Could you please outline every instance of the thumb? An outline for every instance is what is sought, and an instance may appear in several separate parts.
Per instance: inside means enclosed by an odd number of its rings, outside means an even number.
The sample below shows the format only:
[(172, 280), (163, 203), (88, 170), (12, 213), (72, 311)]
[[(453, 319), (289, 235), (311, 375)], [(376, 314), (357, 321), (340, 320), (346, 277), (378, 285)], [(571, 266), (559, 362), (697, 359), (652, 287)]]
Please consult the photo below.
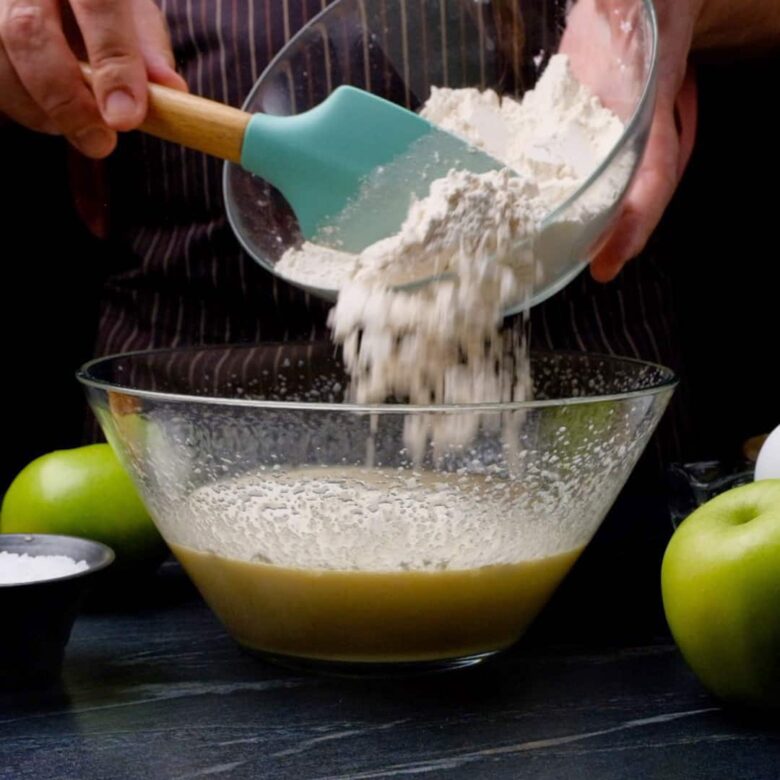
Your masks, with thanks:
[(680, 143), (680, 148), (678, 172), (681, 177), (691, 157), (697, 133), (698, 93), (695, 67), (691, 64), (688, 68), (675, 105)]
[(673, 195), (679, 179), (680, 169), (679, 155), (680, 147), (675, 121), (673, 104), (669, 103), (657, 107), (644, 157), (635, 180), (626, 197), (621, 214), (606, 243), (591, 262), (591, 274), (597, 281), (606, 282), (615, 278), (626, 262), (641, 252), (664, 212)]
[(71, 0), (71, 7), (82, 36), (89, 62), (92, 67), (92, 85), (103, 119), (109, 127), (115, 130), (130, 130), (137, 126), (142, 120), (146, 110), (146, 81), (143, 62), (134, 27), (134, 21), (124, 2), (106, 2), (96, 3), (89, 0)]

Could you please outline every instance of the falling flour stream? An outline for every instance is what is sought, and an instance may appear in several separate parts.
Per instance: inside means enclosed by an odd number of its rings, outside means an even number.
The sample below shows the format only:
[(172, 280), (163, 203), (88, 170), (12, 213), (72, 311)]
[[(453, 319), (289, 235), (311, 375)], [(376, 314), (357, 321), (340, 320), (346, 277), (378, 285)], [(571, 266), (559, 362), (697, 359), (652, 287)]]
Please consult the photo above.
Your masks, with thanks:
[[(414, 201), (399, 232), (353, 255), (307, 243), (284, 254), (276, 269), (289, 279), (340, 289), (329, 322), (334, 340), (343, 346), (346, 365), (351, 377), (351, 401), (378, 404), (392, 398), (421, 405), (507, 402), (527, 400), (529, 392), (528, 363), (522, 329), (502, 330), (503, 313), (510, 304), (526, 299), (540, 270), (532, 240), (544, 219), (576, 192), (613, 148), (624, 129), (621, 121), (572, 75), (566, 55), (554, 55), (535, 88), (519, 102), (490, 90), (434, 88), (421, 113), (430, 121), (481, 148), (506, 165), (505, 169), (479, 174), (457, 169), (433, 183), (426, 198)], [(476, 415), (408, 415), (404, 441), (415, 460), (423, 456), (429, 438), (438, 452), (469, 441), (480, 423)], [(584, 230), (619, 199), (621, 181), (614, 186), (588, 191), (568, 218)], [(410, 291), (394, 289), (399, 284), (445, 272), (445, 279)]]

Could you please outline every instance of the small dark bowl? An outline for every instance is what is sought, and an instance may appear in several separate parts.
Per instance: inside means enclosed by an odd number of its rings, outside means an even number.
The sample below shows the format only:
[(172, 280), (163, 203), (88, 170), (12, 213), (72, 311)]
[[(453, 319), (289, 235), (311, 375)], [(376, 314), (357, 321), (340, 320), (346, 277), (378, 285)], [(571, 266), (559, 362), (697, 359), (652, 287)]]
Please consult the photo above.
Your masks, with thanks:
[(75, 537), (50, 535), (0, 534), (0, 551), (33, 556), (46, 555), (66, 555), (77, 561), (86, 561), (89, 568), (76, 574), (33, 582), (0, 584), (0, 615), (4, 624), (0, 643), (0, 688), (16, 688), (50, 683), (60, 675), (65, 649), (70, 637), (72, 627), (84, 596), (95, 580), (95, 575), (113, 562), (114, 554), (110, 548), (100, 543)]

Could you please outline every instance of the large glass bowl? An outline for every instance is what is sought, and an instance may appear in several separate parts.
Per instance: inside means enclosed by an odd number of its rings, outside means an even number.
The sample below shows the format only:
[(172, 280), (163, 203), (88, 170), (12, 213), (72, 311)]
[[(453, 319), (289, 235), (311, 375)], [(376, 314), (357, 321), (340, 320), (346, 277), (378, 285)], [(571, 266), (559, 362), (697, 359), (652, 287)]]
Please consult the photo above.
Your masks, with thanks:
[[(513, 644), (536, 616), (593, 535), (644, 448), (671, 395), (676, 380), (668, 369), (632, 360), (576, 354), (539, 354), (530, 361), (535, 400), (525, 403), (417, 408), (401, 404), (358, 406), (343, 402), (346, 377), (331, 344), (172, 350), (129, 354), (92, 361), (78, 375), (105, 433), (135, 481), (161, 533), (230, 633), (245, 647), (272, 658), (300, 663), (370, 671), (416, 667), (445, 668), (474, 663)], [(446, 448), (431, 440), (416, 461), (410, 456), (405, 437), (423, 419), (435, 433), (438, 423), (452, 422), (473, 435)]]
[[(417, 111), (435, 86), (493, 88), (502, 95), (520, 96), (535, 84), (551, 55), (562, 49), (570, 55), (575, 76), (588, 85), (624, 121), (625, 131), (608, 156), (572, 197), (548, 216), (535, 243), (539, 274), (530, 296), (512, 307), (512, 311), (538, 303), (558, 291), (583, 269), (590, 253), (602, 240), (619, 211), (621, 201), (646, 146), (654, 103), (658, 31), (651, 0), (470, 0), (336, 0), (296, 34), (263, 73), (243, 105), (246, 110), (277, 115), (297, 114), (315, 106), (340, 85), (351, 84)], [(284, 252), (302, 241), (296, 219), (283, 197), (264, 181), (231, 164), (225, 164), (224, 189), (228, 217), (241, 244), (262, 266), (272, 271)], [(612, 207), (591, 214), (587, 207), (606, 193), (620, 193)], [(337, 290), (301, 284), (308, 292), (335, 301)], [(566, 12), (573, 5), (568, 28)]]

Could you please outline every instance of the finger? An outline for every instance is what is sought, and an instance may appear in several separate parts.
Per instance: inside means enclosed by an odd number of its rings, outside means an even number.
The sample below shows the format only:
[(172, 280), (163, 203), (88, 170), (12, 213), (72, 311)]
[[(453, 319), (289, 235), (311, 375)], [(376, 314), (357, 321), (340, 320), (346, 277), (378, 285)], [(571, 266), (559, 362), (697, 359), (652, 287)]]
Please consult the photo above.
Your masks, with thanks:
[(629, 191), (620, 217), (608, 240), (591, 263), (591, 274), (597, 281), (606, 282), (615, 278), (626, 262), (638, 254), (644, 247), (661, 218), (674, 193), (679, 177), (679, 143), (672, 106), (668, 105), (658, 109), (652, 125), (646, 152), (635, 181)]
[(82, 35), (90, 64), (93, 70), (92, 85), (104, 122), (111, 128), (124, 131), (133, 129), (141, 123), (146, 113), (147, 97), (147, 83), (146, 70), (138, 39), (132, 5), (126, 0), (71, 0), (72, 9)]
[(678, 177), (681, 178), (691, 157), (695, 142), (697, 129), (698, 95), (695, 67), (690, 65), (687, 71), (675, 104), (680, 149), (678, 164)]
[(36, 131), (51, 134), (59, 134), (57, 127), (34, 101), (19, 80), (4, 51), (0, 45), (0, 113), (17, 123)]
[(176, 71), (174, 54), (172, 50), (169, 32), (163, 12), (150, 0), (135, 0), (135, 16), (141, 50), (146, 64), (147, 73), (149, 80), (172, 88), (186, 91), (188, 87), (185, 81)]
[(85, 84), (76, 59), (68, 45), (62, 30), (58, 6), (54, 0), (7, 0), (0, 9), (0, 38), (9, 61), (25, 91), (56, 128), (65, 135), (85, 154), (92, 157), (104, 157), (112, 151), (116, 142), (115, 134), (105, 127), (91, 90)]

